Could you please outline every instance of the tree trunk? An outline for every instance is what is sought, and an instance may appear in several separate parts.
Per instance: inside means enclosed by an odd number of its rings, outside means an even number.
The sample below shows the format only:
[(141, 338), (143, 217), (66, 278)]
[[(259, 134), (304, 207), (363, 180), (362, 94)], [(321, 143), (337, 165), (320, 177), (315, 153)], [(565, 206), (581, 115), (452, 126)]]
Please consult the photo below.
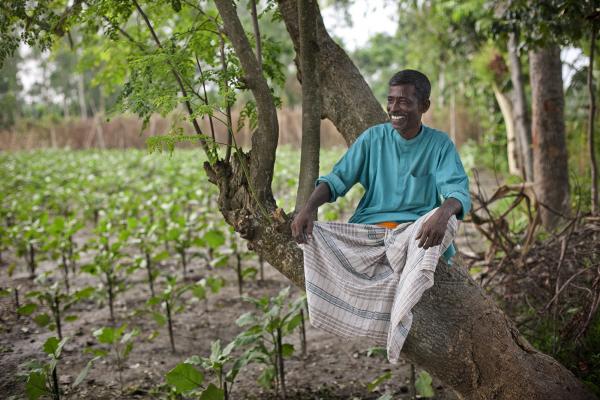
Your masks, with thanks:
[(317, 15), (313, 0), (299, 0), (298, 5), (300, 44), (299, 62), (302, 87), (302, 129), (301, 158), (298, 187), (295, 210), (299, 211), (307, 202), (313, 190), (319, 171), (320, 131), (321, 109), (317, 69), (318, 61), (318, 48), (316, 30)]
[(533, 160), (531, 144), (531, 134), (529, 116), (525, 94), (522, 71), (518, 49), (518, 40), (517, 33), (510, 33), (508, 43), (509, 65), (511, 76), (511, 80), (513, 87), (513, 112), (515, 129), (519, 153), (520, 165), (523, 171), (523, 178), (527, 181), (534, 181), (533, 168)]
[(569, 187), (568, 162), (565, 135), (563, 86), (560, 55), (560, 48), (556, 45), (530, 51), (530, 75), (532, 91), (532, 137), (534, 161), (535, 193), (541, 205), (540, 212), (543, 225), (548, 229), (556, 227), (561, 221), (561, 216), (567, 216), (570, 210), (569, 201)]
[(77, 82), (78, 96), (80, 111), (80, 115), (81, 119), (86, 119), (87, 117), (87, 109), (86, 105), (85, 96), (84, 78), (83, 74), (78, 74), (76, 77)]
[(594, 130), (596, 105), (595, 101), (593, 75), (594, 61), (596, 43), (597, 25), (596, 21), (592, 21), (592, 25), (590, 43), (590, 54), (587, 79), (588, 90), (590, 99), (590, 104), (588, 116), (588, 145), (590, 154), (591, 174), (591, 209), (592, 215), (598, 215), (598, 178), (597, 165), (595, 153), (595, 149)]
[[(437, 269), (434, 287), (426, 292), (419, 304), (415, 307), (413, 325), (403, 352), (404, 357), (426, 369), (457, 391), (462, 397), (470, 399), (588, 399), (594, 398), (573, 374), (553, 359), (533, 349), (519, 333), (507, 317), (458, 264), (450, 268), (441, 261)], [(204, 164), (210, 181), (219, 186), (219, 207), (227, 222), (248, 241), (248, 249), (258, 251), (267, 261), (295, 284), (304, 288), (302, 252), (291, 237), (289, 216), (277, 207), (273, 199), (258, 205), (254, 200), (244, 170), (244, 165), (253, 170), (265, 165), (253, 162), (248, 154), (241, 154), (229, 163), (220, 161), (213, 165)], [(326, 32), (317, 9), (317, 39), (319, 55), (317, 69), (321, 82), (322, 115), (332, 120), (347, 142), (351, 143), (365, 129), (374, 124), (387, 120), (387, 116), (350, 59)], [(237, 50), (247, 46), (245, 33), (234, 27), (237, 16), (232, 13), (232, 3), (228, 0), (215, 0), (223, 20), (225, 30), (234, 45), (244, 70), (248, 72), (245, 62), (253, 55), (241, 53)], [(278, 0), (279, 8), (298, 54), (299, 49), (298, 10), (296, 0)], [(270, 187), (262, 187), (262, 193), (270, 192)], [(261, 91), (257, 84), (252, 91)]]
[(515, 175), (520, 175), (518, 156), (518, 148), (516, 140), (514, 119), (512, 106), (508, 96), (500, 91), (498, 87), (494, 83), (493, 88), (494, 94), (499, 105), (506, 127), (507, 149), (507, 153), (509, 173)]

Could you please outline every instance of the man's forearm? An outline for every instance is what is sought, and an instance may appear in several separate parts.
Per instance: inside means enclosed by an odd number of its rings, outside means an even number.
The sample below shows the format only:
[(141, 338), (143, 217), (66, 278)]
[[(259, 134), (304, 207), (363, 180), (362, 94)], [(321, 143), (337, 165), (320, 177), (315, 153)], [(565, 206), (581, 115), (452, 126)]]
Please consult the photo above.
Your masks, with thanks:
[(461, 213), (462, 209), (462, 204), (457, 199), (450, 197), (448, 197), (440, 207), (441, 210), (447, 218), (448, 219), (453, 215), (457, 216)]
[(329, 201), (331, 197), (331, 193), (329, 188), (328, 183), (320, 182), (312, 193), (304, 207), (308, 211), (314, 212), (323, 204)]

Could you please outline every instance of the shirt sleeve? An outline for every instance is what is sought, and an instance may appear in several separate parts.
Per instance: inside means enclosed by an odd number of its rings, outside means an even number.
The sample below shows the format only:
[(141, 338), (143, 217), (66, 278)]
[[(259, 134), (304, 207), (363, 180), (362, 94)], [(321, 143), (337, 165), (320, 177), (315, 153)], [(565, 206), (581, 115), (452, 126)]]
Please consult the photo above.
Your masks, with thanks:
[(327, 183), (331, 194), (329, 202), (334, 202), (337, 198), (345, 195), (352, 187), (356, 183), (361, 179), (361, 175), (365, 169), (364, 166), (368, 156), (369, 148), (368, 131), (360, 136), (349, 148), (339, 161), (334, 166), (331, 173), (327, 175), (319, 177), (316, 182), (317, 185), (322, 182)]
[(438, 191), (444, 200), (448, 198), (454, 198), (460, 202), (462, 206), (462, 210), (457, 217), (461, 221), (471, 208), (471, 203), (468, 178), (466, 174), (458, 153), (453, 143), (448, 139), (448, 143), (444, 145), (436, 171), (436, 183)]

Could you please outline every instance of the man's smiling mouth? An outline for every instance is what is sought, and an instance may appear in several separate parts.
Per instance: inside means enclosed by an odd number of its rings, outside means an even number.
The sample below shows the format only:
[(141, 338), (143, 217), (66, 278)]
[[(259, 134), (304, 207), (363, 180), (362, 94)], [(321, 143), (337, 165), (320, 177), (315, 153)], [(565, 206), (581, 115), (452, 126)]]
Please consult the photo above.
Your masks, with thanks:
[(392, 121), (400, 122), (406, 120), (406, 117), (401, 115), (391, 115), (390, 117)]

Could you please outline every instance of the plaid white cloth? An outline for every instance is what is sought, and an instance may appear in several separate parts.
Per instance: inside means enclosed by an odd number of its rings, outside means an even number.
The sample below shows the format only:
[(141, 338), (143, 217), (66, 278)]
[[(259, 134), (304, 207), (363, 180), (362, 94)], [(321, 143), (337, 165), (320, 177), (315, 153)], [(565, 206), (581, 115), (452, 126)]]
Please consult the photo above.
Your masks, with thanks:
[(458, 223), (455, 216), (451, 217), (442, 244), (425, 250), (418, 247), (418, 242), (415, 238), (422, 224), (435, 210), (411, 223), (404, 223), (392, 230), (373, 225), (332, 222), (315, 222), (312, 237), (303, 245), (306, 288), (310, 322), (314, 326), (343, 337), (364, 336), (373, 339), (378, 345), (387, 345), (388, 360), (392, 363), (398, 362), (400, 352), (412, 324), (412, 309), (426, 290), (433, 286), (434, 274), (439, 258), (453, 241)]

